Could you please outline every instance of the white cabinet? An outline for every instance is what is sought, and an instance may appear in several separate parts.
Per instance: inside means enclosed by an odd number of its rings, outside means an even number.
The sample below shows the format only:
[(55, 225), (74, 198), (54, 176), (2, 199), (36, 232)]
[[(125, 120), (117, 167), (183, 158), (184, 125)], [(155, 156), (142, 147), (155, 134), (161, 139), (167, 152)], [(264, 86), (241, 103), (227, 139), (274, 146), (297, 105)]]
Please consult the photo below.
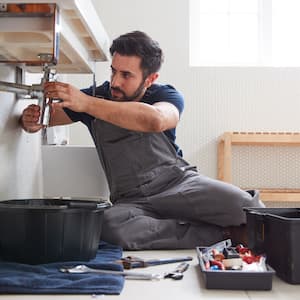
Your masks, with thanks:
[(43, 181), (44, 191), (44, 197), (58, 197), (62, 196), (69, 197), (96, 197), (109, 198), (109, 191), (107, 181), (104, 172), (100, 163), (96, 149), (94, 147), (68, 146), (42, 146)]

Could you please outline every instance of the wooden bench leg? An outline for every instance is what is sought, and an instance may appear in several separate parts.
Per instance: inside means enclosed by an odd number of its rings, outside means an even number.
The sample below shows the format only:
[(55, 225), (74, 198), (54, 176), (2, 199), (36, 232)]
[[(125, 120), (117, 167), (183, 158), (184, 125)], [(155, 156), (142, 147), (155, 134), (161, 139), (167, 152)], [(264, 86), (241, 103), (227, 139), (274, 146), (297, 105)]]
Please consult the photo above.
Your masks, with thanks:
[(224, 134), (220, 139), (218, 145), (218, 179), (227, 182), (231, 182), (232, 180), (231, 162), (232, 160), (232, 152), (231, 137), (230, 133), (224, 133)]

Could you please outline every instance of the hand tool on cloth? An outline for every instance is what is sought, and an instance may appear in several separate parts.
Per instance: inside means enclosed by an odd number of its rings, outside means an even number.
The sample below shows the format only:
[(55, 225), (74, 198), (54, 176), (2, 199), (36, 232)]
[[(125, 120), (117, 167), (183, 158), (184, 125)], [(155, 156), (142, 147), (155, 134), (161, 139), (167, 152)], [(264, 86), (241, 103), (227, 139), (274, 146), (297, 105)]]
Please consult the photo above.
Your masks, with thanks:
[(143, 268), (151, 266), (166, 264), (175, 263), (180, 262), (191, 261), (193, 258), (189, 256), (183, 257), (173, 258), (153, 259), (145, 260), (141, 258), (132, 256), (127, 256), (117, 261), (117, 262), (122, 264), (125, 270), (126, 269), (139, 268)]
[(174, 271), (167, 273), (164, 276), (164, 278), (170, 278), (175, 280), (179, 280), (183, 278), (183, 273), (188, 269), (189, 265), (188, 263), (184, 262), (180, 264), (179, 264)]
[(127, 271), (116, 271), (104, 269), (97, 269), (89, 267), (85, 265), (76, 265), (78, 266), (64, 267), (60, 268), (59, 270), (64, 273), (71, 273), (75, 274), (92, 273), (106, 274), (115, 275), (121, 275), (125, 277), (127, 279), (150, 280), (158, 280), (163, 278), (165, 277), (159, 274), (143, 273)]

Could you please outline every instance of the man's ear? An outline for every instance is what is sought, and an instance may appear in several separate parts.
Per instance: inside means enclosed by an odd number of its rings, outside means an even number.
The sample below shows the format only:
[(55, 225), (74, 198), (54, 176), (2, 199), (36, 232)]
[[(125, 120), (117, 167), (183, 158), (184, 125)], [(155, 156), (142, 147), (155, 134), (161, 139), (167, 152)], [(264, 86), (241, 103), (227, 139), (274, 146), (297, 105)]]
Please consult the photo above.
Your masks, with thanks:
[(159, 76), (159, 74), (157, 73), (153, 73), (149, 74), (145, 81), (145, 84), (146, 88), (150, 87), (155, 81)]

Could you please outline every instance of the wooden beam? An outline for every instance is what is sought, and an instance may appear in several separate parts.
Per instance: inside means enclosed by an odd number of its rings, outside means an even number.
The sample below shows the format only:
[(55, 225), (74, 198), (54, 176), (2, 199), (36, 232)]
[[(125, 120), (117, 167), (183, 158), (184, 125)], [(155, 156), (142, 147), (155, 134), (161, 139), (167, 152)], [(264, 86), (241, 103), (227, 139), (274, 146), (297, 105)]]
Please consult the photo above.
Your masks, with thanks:
[(276, 133), (272, 132), (269, 133), (265, 132), (233, 132), (229, 133), (225, 133), (226, 136), (230, 134), (231, 142), (232, 145), (259, 145), (280, 146), (278, 145), (287, 146), (300, 146), (300, 133), (284, 132), (280, 132)]

